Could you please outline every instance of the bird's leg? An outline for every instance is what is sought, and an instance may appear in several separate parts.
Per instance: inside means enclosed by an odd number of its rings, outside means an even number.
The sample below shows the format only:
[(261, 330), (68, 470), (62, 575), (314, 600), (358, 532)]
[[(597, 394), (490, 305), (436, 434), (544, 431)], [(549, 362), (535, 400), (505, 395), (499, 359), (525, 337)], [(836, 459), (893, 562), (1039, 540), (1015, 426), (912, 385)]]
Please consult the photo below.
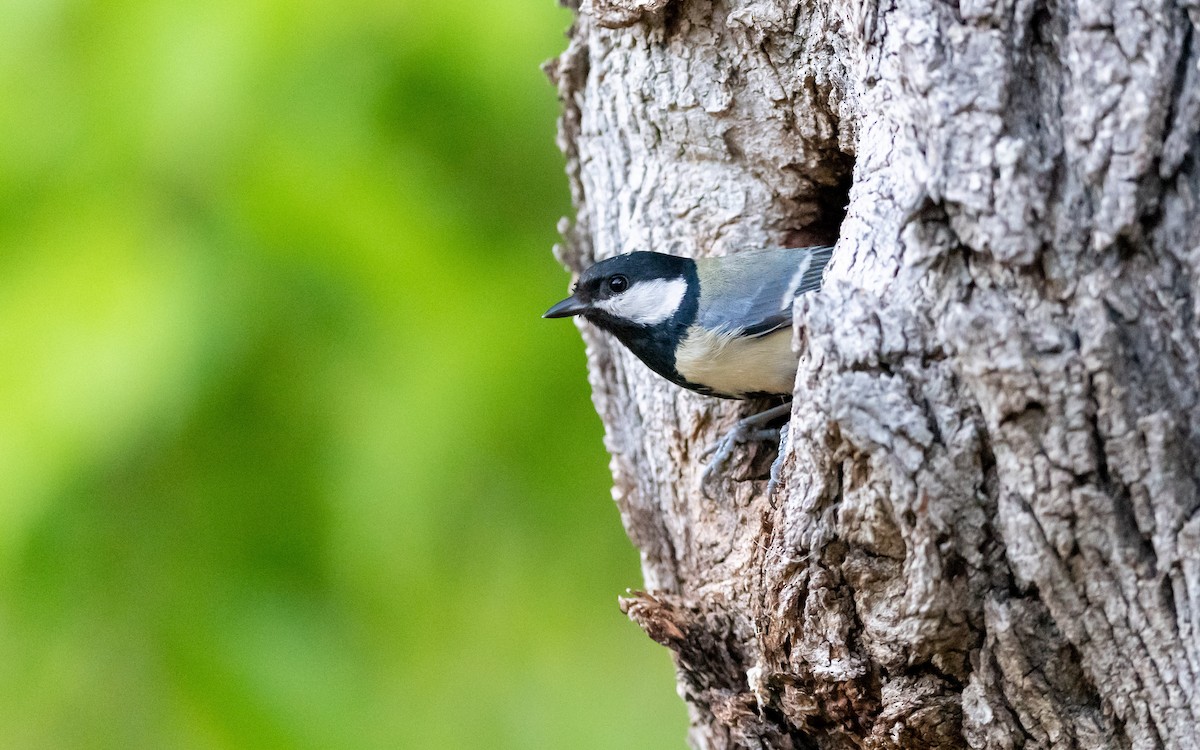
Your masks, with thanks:
[(769, 480), (766, 493), (769, 498), (777, 488), (790, 437), (790, 424), (785, 422), (780, 431), (780, 444), (778, 455), (770, 467)]
[(764, 427), (773, 421), (790, 414), (791, 405), (790, 401), (742, 419), (738, 422), (720, 439), (703, 453), (701, 458), (706, 458), (711, 455), (712, 459), (707, 464), (702, 477), (702, 484), (706, 485), (725, 468), (734, 449), (740, 444), (770, 440), (774, 441), (780, 439), (780, 429)]

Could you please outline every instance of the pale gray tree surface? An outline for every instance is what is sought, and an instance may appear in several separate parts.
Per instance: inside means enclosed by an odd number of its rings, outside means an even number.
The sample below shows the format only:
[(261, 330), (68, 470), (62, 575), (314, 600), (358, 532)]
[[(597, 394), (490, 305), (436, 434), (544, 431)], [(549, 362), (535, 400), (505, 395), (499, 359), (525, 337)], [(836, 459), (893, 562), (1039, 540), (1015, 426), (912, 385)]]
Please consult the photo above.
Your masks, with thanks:
[(743, 450), (715, 487), (701, 487), (702, 453), (736, 418), (764, 405), (717, 401), (681, 390), (659, 379), (612, 339), (583, 322), (595, 403), (606, 427), (617, 506), (642, 559), (646, 592), (622, 601), (631, 618), (675, 654), (679, 684), (692, 715), (691, 743), (704, 748), (1200, 748), (1200, 339), (1197, 294), (1200, 271), (1200, 49), (1196, 0), (995, 1), (583, 0), (565, 53), (548, 67), (565, 105), (560, 134), (577, 213), (558, 255), (571, 270), (632, 249), (712, 256), (750, 247), (837, 242), (824, 289), (797, 302), (794, 342), (801, 360), (778, 483), (768, 492), (769, 449)]

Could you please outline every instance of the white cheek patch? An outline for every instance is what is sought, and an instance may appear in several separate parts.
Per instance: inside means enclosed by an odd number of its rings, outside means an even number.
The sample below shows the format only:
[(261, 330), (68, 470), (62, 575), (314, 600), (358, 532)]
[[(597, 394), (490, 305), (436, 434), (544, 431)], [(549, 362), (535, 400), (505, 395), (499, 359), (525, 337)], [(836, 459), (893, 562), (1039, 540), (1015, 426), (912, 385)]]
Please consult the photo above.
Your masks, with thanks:
[(635, 282), (625, 293), (595, 303), (595, 307), (603, 310), (614, 316), (642, 325), (653, 326), (667, 320), (679, 309), (687, 289), (686, 279), (680, 278)]

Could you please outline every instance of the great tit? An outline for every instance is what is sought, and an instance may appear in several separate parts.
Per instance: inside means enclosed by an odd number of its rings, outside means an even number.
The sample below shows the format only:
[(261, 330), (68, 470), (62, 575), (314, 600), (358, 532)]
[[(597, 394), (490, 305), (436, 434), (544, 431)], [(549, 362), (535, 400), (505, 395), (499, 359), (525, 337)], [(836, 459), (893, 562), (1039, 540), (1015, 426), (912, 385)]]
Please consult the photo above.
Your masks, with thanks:
[[(791, 395), (799, 360), (791, 346), (792, 307), (795, 296), (818, 289), (833, 248), (820, 246), (796, 249), (765, 249), (697, 260), (653, 252), (633, 252), (597, 262), (582, 273), (570, 297), (552, 306), (542, 317), (555, 318), (579, 315), (612, 334), (656, 373), (678, 385), (706, 395), (742, 399)], [(738, 443), (779, 437), (780, 432), (762, 427), (787, 413), (790, 407), (787, 403), (743, 419), (709, 451), (717, 453), (704, 472), (705, 482), (722, 468)]]
[(676, 384), (703, 394), (726, 398), (747, 399), (791, 394), (799, 359), (791, 347), (792, 304), (795, 296), (818, 289), (833, 248), (825, 246), (799, 249), (764, 249), (699, 260), (653, 252), (632, 252), (597, 262), (581, 274), (571, 296), (552, 306), (542, 317), (557, 318), (579, 315), (612, 334), (657, 374)]

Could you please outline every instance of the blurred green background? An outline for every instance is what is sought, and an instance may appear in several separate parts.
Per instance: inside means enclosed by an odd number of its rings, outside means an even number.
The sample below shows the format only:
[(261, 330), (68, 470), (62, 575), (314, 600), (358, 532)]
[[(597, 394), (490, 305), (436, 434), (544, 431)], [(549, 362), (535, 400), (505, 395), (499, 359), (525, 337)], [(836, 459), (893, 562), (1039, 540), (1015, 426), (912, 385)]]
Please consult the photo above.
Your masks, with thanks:
[(667, 654), (618, 613), (615, 597), (642, 579), (610, 498), (601, 429), (588, 398), (581, 342), (572, 325), (538, 316), (566, 291), (567, 277), (550, 256), (556, 219), (569, 210), (561, 159), (552, 142), (557, 103), (537, 64), (562, 50), (569, 15), (550, 0), (459, 3), (204, 0), (143, 1), (0, 0), (0, 553), (0, 748), (682, 748), (686, 722)]

